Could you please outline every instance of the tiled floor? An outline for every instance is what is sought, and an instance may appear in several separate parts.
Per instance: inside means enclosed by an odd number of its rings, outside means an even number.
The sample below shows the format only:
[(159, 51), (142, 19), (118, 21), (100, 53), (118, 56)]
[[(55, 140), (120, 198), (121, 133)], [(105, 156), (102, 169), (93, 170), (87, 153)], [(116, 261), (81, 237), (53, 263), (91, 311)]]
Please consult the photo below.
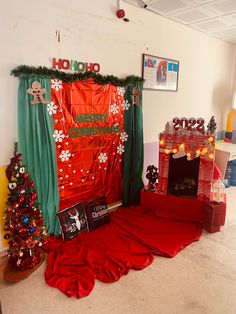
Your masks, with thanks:
[(44, 262), (33, 274), (23, 281), (13, 284), (6, 284), (2, 282), (2, 267), (6, 260), (5, 258), (0, 260), (0, 283), (1, 287), (0, 296), (3, 314), (73, 314), (77, 313), (90, 314), (194, 314), (236, 314), (236, 308), (236, 192), (236, 187), (226, 188), (227, 198), (227, 207), (226, 224), (220, 232), (210, 234), (204, 231), (199, 241), (193, 243), (180, 252), (175, 258), (155, 257), (154, 262), (148, 267), (141, 271), (131, 271), (115, 283), (107, 284), (97, 281), (94, 289), (88, 297), (80, 299), (67, 297), (58, 290), (47, 285), (44, 278), (45, 264)]

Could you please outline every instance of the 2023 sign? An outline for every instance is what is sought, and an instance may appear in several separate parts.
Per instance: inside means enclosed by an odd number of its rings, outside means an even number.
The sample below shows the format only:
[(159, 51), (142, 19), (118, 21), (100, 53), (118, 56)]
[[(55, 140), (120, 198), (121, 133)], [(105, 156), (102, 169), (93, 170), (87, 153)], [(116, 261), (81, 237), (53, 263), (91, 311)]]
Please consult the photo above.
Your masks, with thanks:
[(205, 122), (203, 118), (197, 118), (199, 119), (191, 118), (188, 119), (184, 117), (182, 118), (175, 117), (173, 120), (173, 125), (175, 130), (178, 131), (180, 128), (185, 129), (189, 131), (195, 131), (204, 132), (205, 128), (204, 124)]

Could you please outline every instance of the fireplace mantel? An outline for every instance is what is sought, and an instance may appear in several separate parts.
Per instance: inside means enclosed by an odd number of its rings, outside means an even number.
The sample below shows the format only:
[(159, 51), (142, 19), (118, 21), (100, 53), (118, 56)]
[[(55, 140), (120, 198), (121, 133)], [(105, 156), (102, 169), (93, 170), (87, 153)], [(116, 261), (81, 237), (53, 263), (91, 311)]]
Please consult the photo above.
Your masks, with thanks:
[(197, 180), (196, 185), (196, 195), (189, 197), (194, 197), (200, 200), (210, 200), (212, 179), (213, 177), (214, 160), (215, 150), (215, 136), (210, 134), (203, 134), (199, 132), (186, 132), (184, 135), (177, 132), (170, 133), (166, 132), (162, 132), (160, 135), (159, 148), (159, 176), (157, 194), (163, 195), (172, 194), (168, 187), (169, 185), (170, 158), (178, 159), (179, 158), (185, 158), (185, 160), (190, 162), (199, 157), (199, 172), (194, 180)]

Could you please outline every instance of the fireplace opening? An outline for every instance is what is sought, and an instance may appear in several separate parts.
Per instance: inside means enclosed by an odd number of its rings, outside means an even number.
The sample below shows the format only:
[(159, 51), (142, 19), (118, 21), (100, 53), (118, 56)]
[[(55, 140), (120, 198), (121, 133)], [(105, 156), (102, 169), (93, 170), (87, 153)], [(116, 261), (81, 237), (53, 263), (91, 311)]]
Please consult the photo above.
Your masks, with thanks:
[(169, 165), (168, 184), (167, 193), (177, 196), (193, 198), (197, 198), (198, 180), (199, 173), (200, 157), (195, 158), (189, 161), (186, 155), (182, 157), (178, 158), (173, 158), (171, 153), (169, 161)]

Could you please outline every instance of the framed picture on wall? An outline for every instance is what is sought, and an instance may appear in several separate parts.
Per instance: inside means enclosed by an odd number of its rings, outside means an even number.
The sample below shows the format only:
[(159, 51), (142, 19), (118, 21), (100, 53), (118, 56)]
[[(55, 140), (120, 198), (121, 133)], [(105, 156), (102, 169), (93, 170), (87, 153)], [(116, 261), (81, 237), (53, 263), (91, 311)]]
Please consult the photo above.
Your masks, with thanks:
[(142, 67), (142, 76), (145, 81), (143, 87), (145, 89), (159, 90), (172, 91), (177, 91), (178, 89), (179, 62), (179, 61), (146, 54), (143, 54)]

